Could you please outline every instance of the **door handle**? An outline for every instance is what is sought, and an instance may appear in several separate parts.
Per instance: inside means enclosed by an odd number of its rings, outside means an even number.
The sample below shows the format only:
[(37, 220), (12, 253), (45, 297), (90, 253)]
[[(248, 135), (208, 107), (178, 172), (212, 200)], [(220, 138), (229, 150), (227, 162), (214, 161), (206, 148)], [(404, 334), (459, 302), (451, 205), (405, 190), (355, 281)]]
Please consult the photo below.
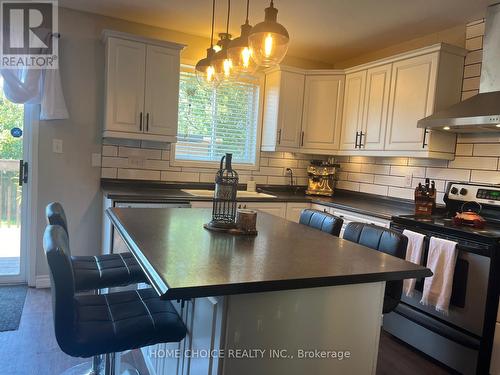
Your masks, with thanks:
[(23, 160), (20, 160), (19, 167), (19, 186), (23, 186), (22, 185), (27, 183), (28, 181), (28, 163)]
[(148, 133), (149, 129), (149, 113), (147, 113), (146, 116), (146, 130)]
[(355, 148), (358, 148), (358, 143), (359, 131), (356, 131), (355, 144)]
[(359, 141), (359, 148), (360, 148), (364, 147), (363, 140), (362, 142), (363, 137), (365, 134), (361, 131), (360, 130)]
[(305, 133), (306, 132), (302, 131), (301, 136), (301, 146), (304, 146), (304, 139)]
[(281, 139), (282, 129), (278, 129), (278, 144), (282, 143), (281, 142)]
[(144, 113), (140, 112), (140, 122), (139, 127), (140, 131), (142, 131), (143, 125), (143, 114)]

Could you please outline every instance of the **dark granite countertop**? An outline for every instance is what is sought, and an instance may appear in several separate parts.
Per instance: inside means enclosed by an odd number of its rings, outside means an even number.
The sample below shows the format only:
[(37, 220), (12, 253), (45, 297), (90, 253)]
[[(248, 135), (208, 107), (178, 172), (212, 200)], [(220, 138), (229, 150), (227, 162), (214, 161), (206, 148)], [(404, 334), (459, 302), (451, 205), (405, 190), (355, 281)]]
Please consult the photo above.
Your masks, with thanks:
[(318, 287), (427, 277), (432, 274), (429, 269), (330, 235), (306, 226), (264, 213), (258, 213), (257, 228), (260, 233), (256, 236), (236, 236), (208, 231), (203, 228), (203, 224), (211, 220), (211, 210), (172, 208), (163, 209), (111, 208), (106, 211), (113, 224), (145, 271), (155, 290), (165, 299), (190, 298)]
[[(274, 198), (241, 198), (240, 201), (277, 202), (310, 202), (380, 218), (390, 220), (394, 216), (413, 214), (414, 210), (413, 202), (405, 200), (385, 197), (375, 195), (337, 190), (333, 197), (308, 196), (304, 194), (304, 189), (298, 189), (293, 192), (286, 187), (264, 186), (257, 190), (277, 196)], [(152, 182), (146, 182), (119, 180), (109, 180), (103, 179), (101, 186), (105, 197), (115, 201), (137, 202), (146, 201), (150, 202), (209, 201), (210, 197), (196, 197), (182, 191), (181, 189), (213, 189), (213, 184), (184, 184), (180, 183), (172, 184)]]

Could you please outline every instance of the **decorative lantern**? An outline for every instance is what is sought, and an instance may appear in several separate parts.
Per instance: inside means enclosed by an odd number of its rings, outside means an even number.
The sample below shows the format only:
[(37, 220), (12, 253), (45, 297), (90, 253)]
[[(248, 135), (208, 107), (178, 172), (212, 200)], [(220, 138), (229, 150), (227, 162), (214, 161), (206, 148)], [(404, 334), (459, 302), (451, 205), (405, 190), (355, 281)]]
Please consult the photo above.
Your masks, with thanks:
[[(207, 226), (213, 228), (228, 229), (235, 228), (236, 206), (236, 201), (238, 182), (238, 175), (236, 171), (232, 169), (232, 153), (226, 153), (226, 155), (221, 158), (220, 165), (220, 170), (217, 172), (215, 180), (215, 189), (213, 201), (212, 221)], [(225, 161), (225, 168), (224, 165), (224, 159)]]

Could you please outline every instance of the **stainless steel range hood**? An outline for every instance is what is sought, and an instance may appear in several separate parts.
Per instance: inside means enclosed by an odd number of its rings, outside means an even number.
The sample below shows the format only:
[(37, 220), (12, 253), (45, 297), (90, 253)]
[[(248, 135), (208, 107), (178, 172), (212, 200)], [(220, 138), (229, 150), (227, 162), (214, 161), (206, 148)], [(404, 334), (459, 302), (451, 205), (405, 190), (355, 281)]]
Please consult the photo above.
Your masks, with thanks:
[(486, 19), (480, 87), (479, 94), (443, 110), (437, 112), (432, 115), (418, 121), (418, 127), (423, 128), (436, 129), (459, 133), (481, 132), (500, 132), (500, 3), (488, 7), (486, 15)]

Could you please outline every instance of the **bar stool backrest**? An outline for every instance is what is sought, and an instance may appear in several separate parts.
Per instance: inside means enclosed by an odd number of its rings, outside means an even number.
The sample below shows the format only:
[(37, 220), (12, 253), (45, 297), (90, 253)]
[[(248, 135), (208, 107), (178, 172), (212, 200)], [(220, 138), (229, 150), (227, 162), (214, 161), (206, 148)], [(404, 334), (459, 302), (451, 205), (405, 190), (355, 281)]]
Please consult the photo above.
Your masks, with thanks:
[(47, 225), (43, 239), (43, 245), (48, 263), (50, 272), (54, 325), (57, 341), (62, 350), (66, 352), (71, 352), (72, 340), (74, 333), (75, 312), (74, 289), (74, 278), (67, 233), (62, 226), (56, 225)]

